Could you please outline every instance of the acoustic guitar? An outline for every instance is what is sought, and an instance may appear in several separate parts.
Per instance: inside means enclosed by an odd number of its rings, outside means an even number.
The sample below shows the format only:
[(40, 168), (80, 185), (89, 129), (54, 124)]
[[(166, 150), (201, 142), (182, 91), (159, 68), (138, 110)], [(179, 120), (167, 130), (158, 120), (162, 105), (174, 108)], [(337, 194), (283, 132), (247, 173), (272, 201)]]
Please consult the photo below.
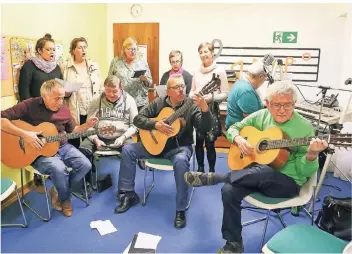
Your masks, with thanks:
[(344, 148), (352, 147), (352, 134), (327, 134), (316, 136), (291, 139), (278, 127), (272, 127), (265, 130), (261, 131), (251, 126), (246, 126), (240, 131), (239, 135), (246, 139), (252, 146), (254, 150), (253, 154), (249, 156), (244, 156), (238, 146), (234, 144), (231, 145), (228, 156), (228, 165), (231, 170), (241, 170), (249, 166), (253, 163), (256, 163), (266, 165), (270, 165), (272, 168), (279, 169), (283, 168), (289, 157), (290, 153), (288, 148), (292, 147), (309, 145), (312, 138), (318, 138), (322, 140), (325, 140), (336, 147), (346, 147)]
[[(166, 107), (162, 109), (156, 118), (151, 118), (151, 120), (158, 121), (163, 120), (173, 128), (173, 132), (169, 135), (167, 135), (155, 129), (151, 130), (146, 130), (140, 129), (139, 131), (141, 140), (144, 146), (149, 153), (153, 155), (159, 155), (164, 149), (168, 139), (178, 134), (181, 127), (181, 123), (179, 118), (192, 106), (193, 102), (192, 100), (188, 100), (182, 107), (175, 111), (171, 107)], [(203, 87), (199, 93), (201, 95), (209, 94), (219, 88), (221, 84), (218, 74), (216, 77), (214, 72), (211, 82), (210, 81)]]
[(90, 130), (83, 132), (71, 133), (65, 134), (67, 133), (58, 134), (58, 130), (54, 124), (47, 122), (42, 123), (36, 126), (34, 126), (26, 122), (19, 120), (14, 120), (10, 122), (16, 126), (27, 131), (32, 131), (37, 132), (42, 131), (42, 134), (37, 136), (46, 142), (42, 150), (38, 150), (28, 143), (24, 142), (23, 138), (6, 132), (1, 129), (1, 162), (11, 168), (21, 168), (29, 165), (39, 156), (43, 156), (50, 157), (54, 155), (59, 151), (60, 141), (98, 134), (108, 135), (116, 132), (116, 126), (106, 126), (98, 129)]

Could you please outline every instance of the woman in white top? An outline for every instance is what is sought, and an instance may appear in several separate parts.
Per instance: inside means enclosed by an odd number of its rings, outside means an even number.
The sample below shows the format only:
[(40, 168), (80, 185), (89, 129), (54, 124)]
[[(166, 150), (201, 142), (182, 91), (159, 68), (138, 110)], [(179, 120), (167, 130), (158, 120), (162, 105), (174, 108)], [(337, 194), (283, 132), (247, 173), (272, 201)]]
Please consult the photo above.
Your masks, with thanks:
[(195, 71), (192, 82), (192, 86), (190, 94), (190, 98), (195, 93), (199, 92), (206, 84), (210, 82), (214, 73), (219, 76), (221, 83), (220, 89), (211, 94), (203, 95), (209, 106), (209, 108), (212, 114), (213, 123), (212, 124), (212, 129), (207, 133), (201, 133), (196, 129), (196, 156), (198, 164), (198, 172), (204, 172), (204, 141), (206, 147), (209, 166), (209, 172), (215, 172), (216, 155), (215, 146), (215, 141), (220, 133), (221, 131), (221, 126), (219, 120), (219, 116), (220, 112), (218, 104), (227, 99), (228, 91), (228, 83), (225, 70), (214, 62), (214, 47), (211, 43), (205, 42), (199, 45), (198, 50), (202, 63), (199, 70)]
[[(99, 96), (102, 90), (102, 85), (100, 72), (98, 64), (87, 58), (87, 50), (88, 44), (86, 39), (82, 37), (78, 38), (74, 38), (71, 42), (70, 47), (70, 51), (71, 56), (61, 68), (64, 80), (75, 83), (83, 83), (83, 84), (78, 92), (66, 93), (65, 101), (64, 102), (69, 108), (73, 118), (78, 125), (86, 122), (88, 109), (93, 98), (93, 96)], [(69, 140), (71, 144), (78, 148), (80, 144), (80, 139)]]

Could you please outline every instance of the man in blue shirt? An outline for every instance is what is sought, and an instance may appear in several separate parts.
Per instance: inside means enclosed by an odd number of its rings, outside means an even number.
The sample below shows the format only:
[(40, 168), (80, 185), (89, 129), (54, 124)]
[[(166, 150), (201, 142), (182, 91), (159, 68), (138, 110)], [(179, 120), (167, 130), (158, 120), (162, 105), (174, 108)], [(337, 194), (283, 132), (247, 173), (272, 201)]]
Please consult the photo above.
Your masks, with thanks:
[(256, 90), (263, 84), (266, 78), (266, 74), (264, 68), (263, 62), (254, 62), (248, 69), (248, 70), (244, 77), (236, 82), (231, 88), (228, 97), (227, 107), (226, 128), (227, 129), (232, 125), (243, 120), (246, 116), (263, 108), (263, 104)]

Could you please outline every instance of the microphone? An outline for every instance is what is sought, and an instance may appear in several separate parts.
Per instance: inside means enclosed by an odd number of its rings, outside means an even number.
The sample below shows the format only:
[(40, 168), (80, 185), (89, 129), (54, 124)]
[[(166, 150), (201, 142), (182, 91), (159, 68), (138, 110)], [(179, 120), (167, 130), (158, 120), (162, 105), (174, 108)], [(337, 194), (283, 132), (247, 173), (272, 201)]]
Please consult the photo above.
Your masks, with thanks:
[[(269, 80), (269, 85), (274, 83), (274, 79), (272, 75), (267, 68), (267, 66), (271, 66), (273, 63), (274, 61), (276, 64), (275, 57), (274, 59), (273, 55), (269, 54), (265, 54), (263, 59), (262, 61), (264, 65), (264, 70)], [(272, 74), (275, 70), (276, 72), (276, 66), (274, 70), (274, 67), (273, 70)]]
[(264, 65), (268, 66), (272, 65), (272, 64), (275, 60), (274, 56), (271, 54), (265, 54), (263, 59), (262, 61)]
[(351, 85), (352, 83), (352, 78), (348, 78), (344, 83), (346, 84), (344, 85)]

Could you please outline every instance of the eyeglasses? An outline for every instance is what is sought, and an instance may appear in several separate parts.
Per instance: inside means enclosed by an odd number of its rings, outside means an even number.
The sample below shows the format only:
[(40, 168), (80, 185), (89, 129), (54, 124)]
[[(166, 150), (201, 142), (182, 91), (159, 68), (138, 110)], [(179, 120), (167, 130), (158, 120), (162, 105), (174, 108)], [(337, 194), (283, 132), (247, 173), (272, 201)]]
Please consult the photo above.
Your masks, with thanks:
[(185, 85), (181, 84), (183, 85), (177, 85), (172, 87), (168, 87), (170, 88), (177, 91), (185, 89)]
[(282, 106), (284, 109), (285, 110), (289, 110), (293, 108), (294, 104), (295, 103), (278, 104), (280, 103), (270, 103), (271, 107), (276, 110), (280, 110)]
[(135, 52), (139, 49), (136, 48), (125, 48), (130, 52)]
[(175, 60), (177, 61), (171, 61), (172, 66), (173, 65), (176, 64), (180, 64), (182, 62), (179, 60)]

